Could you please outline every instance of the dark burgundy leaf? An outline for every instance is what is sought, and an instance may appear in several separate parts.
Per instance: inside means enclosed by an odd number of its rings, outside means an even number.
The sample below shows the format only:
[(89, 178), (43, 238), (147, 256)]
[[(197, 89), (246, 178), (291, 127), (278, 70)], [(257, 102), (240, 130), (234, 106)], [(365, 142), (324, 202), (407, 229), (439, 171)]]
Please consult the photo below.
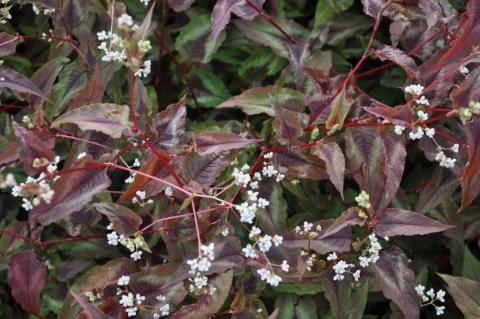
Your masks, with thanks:
[(273, 123), (273, 128), (277, 136), (278, 140), (281, 144), (288, 145), (293, 145), (298, 144), (298, 140), (303, 134), (303, 123), (305, 118), (303, 113), (298, 112), (289, 110), (283, 107), (274, 101), (272, 105), (275, 112), (275, 117)]
[(4, 67), (0, 67), (0, 78), (2, 78), (2, 81), (0, 81), (0, 88), (8, 88), (15, 92), (26, 93), (32, 94), (40, 97), (44, 99), (47, 99), (44, 93), (40, 88), (27, 78), (23, 75), (13, 70)]
[(60, 264), (57, 270), (57, 276), (58, 280), (65, 282), (71, 279), (76, 276), (76, 275), (89, 267), (91, 267), (93, 263), (93, 261), (89, 260), (79, 260), (81, 259), (77, 260), (67, 261)]
[(187, 177), (201, 186), (206, 188), (212, 185), (216, 179), (230, 164), (232, 157), (228, 152), (223, 152), (221, 153), (211, 154), (204, 156), (200, 156), (195, 153), (191, 153), (186, 156), (183, 163), (184, 171)]
[(103, 203), (95, 203), (93, 207), (108, 218), (113, 227), (115, 231), (126, 236), (129, 236), (139, 230), (139, 227), (142, 222), (142, 218), (136, 213), (130, 209), (124, 206), (112, 203), (105, 202)]
[[(79, 92), (73, 99), (69, 105), (68, 110), (72, 110), (81, 106), (98, 103), (100, 103), (104, 94), (105, 88), (105, 82), (108, 82), (109, 79), (101, 72), (98, 63), (95, 67), (95, 70), (90, 80), (87, 84), (84, 89)], [(110, 72), (111, 74), (114, 72)]]
[(378, 236), (389, 236), (389, 237), (401, 235), (409, 236), (414, 235), (422, 235), (444, 231), (455, 226), (445, 225), (437, 221), (420, 214), (414, 212), (396, 208), (388, 208), (383, 212), (378, 212), (376, 217), (377, 221), (375, 232)]
[(276, 165), (283, 169), (286, 169), (288, 177), (293, 178), (303, 178), (308, 179), (319, 180), (328, 179), (325, 165), (323, 161), (318, 161), (318, 158), (306, 151), (302, 152), (283, 152), (274, 154), (274, 161)]
[(8, 283), (12, 290), (12, 295), (15, 299), (22, 307), (26, 311), (33, 314), (38, 314), (40, 305), (40, 296), (45, 284), (47, 271), (45, 265), (37, 260), (34, 250), (29, 250), (11, 256), (9, 260)]
[(469, 106), (470, 101), (480, 101), (480, 68), (476, 68), (469, 73), (464, 80), (459, 86), (452, 90), (450, 97), (453, 103), (453, 106), (458, 109), (458, 108), (467, 107)]
[(209, 132), (204, 132), (198, 133), (192, 136), (193, 147), (196, 152), (197, 153), (202, 156), (226, 151), (235, 149), (239, 149), (243, 148), (248, 145), (258, 142), (258, 140), (251, 140), (241, 136), (235, 134), (223, 132), (218, 132), (213, 131)]
[(414, 60), (404, 52), (402, 50), (386, 45), (380, 49), (373, 52), (378, 57), (383, 61), (388, 60), (393, 62), (403, 68), (409, 78), (418, 78), (418, 73), (417, 66)]
[(116, 283), (119, 277), (123, 275), (129, 275), (134, 272), (136, 268), (135, 263), (131, 258), (123, 257), (113, 259), (101, 265), (97, 265), (93, 267), (86, 273), (84, 278), (85, 280), (82, 285), (80, 293), (83, 294), (88, 291), (102, 291), (108, 286)]
[(221, 31), (225, 29), (230, 20), (231, 14), (233, 9), (246, 3), (246, 0), (217, 0), (212, 12), (211, 23), (212, 37), (214, 41), (217, 39)]
[(345, 168), (345, 159), (342, 151), (340, 147), (337, 143), (333, 142), (327, 143), (322, 143), (315, 145), (312, 149), (312, 153), (322, 159), (325, 163), (327, 172), (331, 181), (335, 187), (339, 192), (343, 199), (343, 191)]
[(480, 296), (480, 283), (466, 278), (460, 277), (456, 277), (444, 274), (438, 274), (448, 285), (448, 290), (452, 297), (454, 298), (456, 306), (460, 309), (466, 318), (472, 319), (476, 318), (480, 318), (480, 299), (477, 297)]
[(378, 107), (362, 107), (365, 111), (372, 114), (383, 118), (396, 125), (407, 126), (411, 125), (413, 119), (412, 116), (412, 108), (408, 105), (399, 105), (401, 106), (391, 107), (386, 106)]
[(16, 50), (16, 46), (19, 41), (16, 37), (5, 32), (1, 32), (0, 35), (0, 57), (6, 56), (9, 55), (14, 54)]
[(381, 130), (379, 133), (379, 137), (382, 143), (383, 147), (384, 166), (383, 171), (386, 178), (385, 187), (385, 198), (382, 207), (387, 207), (393, 199), (399, 188), (404, 170), (407, 153), (403, 136), (398, 135), (386, 130)]
[[(48, 96), (57, 77), (62, 68), (64, 63), (69, 60), (65, 58), (56, 58), (49, 61), (36, 71), (31, 78), (31, 81), (40, 88), (44, 95)], [(36, 108), (40, 107), (44, 100), (44, 99), (34, 95), (31, 99), (31, 104)]]
[(19, 148), (20, 148), (18, 143), (12, 142), (4, 147), (0, 152), (0, 167), (2, 167), (18, 160), (19, 160), (20, 152)]
[(362, 0), (363, 7), (364, 13), (372, 17), (377, 17), (383, 8), (387, 5), (388, 1), (386, 0)]
[[(74, 212), (79, 210), (89, 203), (96, 194), (104, 190), (110, 186), (111, 182), (106, 173), (106, 169), (100, 169), (92, 167), (62, 175), (54, 184), (52, 188), (55, 192), (54, 196), (49, 205), (43, 201), (30, 212), (29, 217), (29, 223), (33, 228), (38, 222), (44, 226), (60, 220)], [(78, 168), (90, 166), (97, 166), (100, 164), (92, 159), (88, 156), (77, 162), (73, 168)]]
[(355, 180), (359, 185), (361, 189), (366, 191), (370, 195), (370, 200), (375, 206), (380, 198), (381, 191), (384, 187), (386, 178), (383, 172), (384, 160), (382, 143), (377, 137), (375, 129), (364, 127), (358, 127), (356, 128), (347, 128), (345, 135), (346, 154), (347, 158), (348, 166)]
[(109, 316), (103, 312), (98, 308), (85, 299), (85, 298), (78, 295), (74, 292), (71, 292), (72, 296), (81, 307), (83, 311), (86, 315), (88, 319), (111, 319), (113, 318)]
[(468, 145), (468, 161), (463, 172), (460, 180), (462, 188), (462, 200), (460, 210), (463, 210), (470, 205), (472, 201), (476, 198), (480, 191), (480, 118), (475, 118), (465, 126)]
[[(255, 18), (258, 14), (258, 12), (251, 7), (248, 3), (245, 3), (240, 6), (237, 6), (232, 9), (233, 13), (239, 17), (245, 20), (251, 20)], [(266, 0), (250, 0), (250, 2), (260, 9), (262, 8), (265, 1)]]
[(344, 212), (329, 225), (325, 230), (320, 233), (319, 239), (324, 239), (329, 237), (339, 232), (347, 227), (355, 225), (363, 225), (365, 222), (358, 217), (360, 211), (358, 207), (352, 207)]
[(50, 162), (52, 162), (54, 158), (54, 154), (52, 150), (55, 144), (54, 139), (49, 137), (45, 134), (40, 132), (35, 132), (28, 130), (13, 120), (12, 125), (19, 142), (19, 154), (25, 170), (29, 175), (33, 175), (39, 172), (41, 170), (32, 166), (35, 159), (45, 159)]
[(433, 176), (426, 186), (420, 193), (416, 208), (415, 210), (419, 213), (422, 214), (429, 211), (433, 209), (447, 199), (450, 198), (457, 188), (459, 184), (457, 177), (449, 170), (441, 167), (437, 167), (434, 172)]
[(176, 103), (169, 106), (163, 111), (156, 115), (153, 120), (153, 125), (158, 135), (158, 141), (156, 145), (164, 148), (168, 150), (177, 147), (180, 143), (185, 131), (186, 111), (186, 99), (184, 97)]
[(215, 294), (212, 295), (206, 294), (202, 297), (194, 304), (184, 306), (179, 310), (170, 316), (171, 319), (205, 319), (209, 318), (220, 310), (229, 294), (233, 278), (233, 271), (231, 270), (212, 278), (211, 283), (217, 289)]
[(382, 253), (379, 260), (373, 266), (375, 276), (379, 283), (383, 293), (386, 297), (394, 302), (400, 309), (406, 318), (419, 318), (418, 296), (415, 290), (415, 274), (409, 267), (409, 262), (407, 256), (397, 247), (392, 247)]

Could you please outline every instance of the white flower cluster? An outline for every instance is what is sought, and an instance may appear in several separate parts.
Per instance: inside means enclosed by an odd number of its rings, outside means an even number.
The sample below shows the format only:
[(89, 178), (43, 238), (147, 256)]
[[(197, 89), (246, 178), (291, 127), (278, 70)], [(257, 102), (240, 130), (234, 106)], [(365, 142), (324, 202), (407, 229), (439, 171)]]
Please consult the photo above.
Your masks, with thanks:
[[(353, 272), (350, 270), (356, 266), (354, 264), (350, 264), (343, 260), (340, 260), (334, 264), (332, 268), (335, 272), (334, 278), (332, 278), (336, 281), (341, 281), (345, 279), (345, 274), (347, 273), (351, 273), (355, 281), (359, 281), (361, 273), (359, 269)], [(335, 261), (339, 258), (338, 257), (334, 251), (327, 256), (327, 261)]]
[(306, 261), (306, 269), (307, 271), (311, 271), (317, 258), (316, 254), (315, 253), (311, 253), (302, 250), (300, 254), (302, 256), (308, 256), (307, 260)]
[(249, 234), (249, 238), (255, 241), (253, 245), (249, 244), (244, 248), (242, 250), (244, 254), (247, 258), (256, 259), (258, 258), (258, 254), (256, 248), (257, 247), (262, 253), (268, 252), (271, 248), (273, 246), (277, 247), (281, 245), (283, 241), (283, 237), (277, 234), (273, 236), (273, 237), (267, 234), (261, 237), (261, 229), (255, 226), (253, 226)]
[[(146, 245), (144, 238), (139, 233), (135, 233), (132, 238), (124, 236), (123, 234), (118, 234), (114, 231), (107, 234), (107, 243), (113, 246), (117, 246), (119, 243), (125, 247), (131, 252), (130, 257), (135, 261), (140, 260), (143, 253), (141, 249), (145, 249)], [(109, 224), (107, 227), (108, 230), (112, 230), (113, 228), (112, 224)]]
[(421, 300), (421, 307), (424, 307), (430, 305), (434, 306), (436, 311), (436, 315), (439, 316), (443, 314), (445, 310), (445, 306), (439, 306), (434, 303), (439, 302), (444, 303), (445, 299), (444, 298), (446, 294), (442, 289), (438, 290), (435, 294), (435, 290), (432, 288), (429, 290), (425, 292), (426, 288), (425, 286), (421, 285), (417, 285), (415, 288), (416, 291)]
[[(435, 157), (435, 161), (439, 162), (439, 165), (442, 167), (449, 168), (453, 168), (455, 165), (456, 160), (455, 158), (451, 158), (445, 155), (444, 151), (440, 150), (436, 155)], [(458, 153), (458, 149), (457, 147), (457, 151)], [(457, 145), (459, 144), (454, 144)]]
[(123, 63), (127, 59), (127, 55), (126, 50), (127, 45), (120, 35), (110, 32), (103, 31), (97, 33), (97, 37), (100, 42), (98, 49), (103, 50), (104, 54), (101, 61), (109, 62), (113, 61)]
[(318, 236), (322, 229), (321, 225), (317, 225), (315, 228), (315, 231), (312, 231), (313, 225), (313, 224), (306, 221), (304, 221), (303, 226), (303, 230), (300, 226), (296, 226), (295, 228), (295, 232), (298, 234), (303, 235), (307, 235), (309, 239), (314, 239)]
[(418, 84), (412, 84), (404, 88), (405, 93), (411, 94), (413, 95), (418, 96), (423, 92), (424, 88), (422, 85)]
[[(12, 186), (11, 192), (14, 197), (24, 197), (22, 207), (27, 211), (33, 209), (33, 207), (37, 206), (43, 201), (48, 204), (52, 201), (55, 192), (47, 181), (47, 175), (43, 172), (36, 178), (29, 176), (24, 183), (17, 184), (12, 174), (7, 175), (7, 179), (4, 183), (4, 186)], [(46, 169), (48, 174), (52, 174), (56, 172), (58, 163), (60, 162), (60, 157), (56, 156), (53, 163), (48, 164)], [(43, 160), (35, 159), (33, 163), (33, 167), (40, 167), (47, 163)], [(61, 176), (57, 176), (51, 180), (55, 181)]]
[(354, 198), (356, 199), (355, 200), (359, 206), (364, 208), (368, 209), (371, 207), (370, 200), (368, 193), (362, 190), (358, 196)]
[(278, 286), (279, 284), (282, 280), (282, 278), (274, 273), (274, 272), (265, 268), (261, 268), (257, 270), (257, 272), (260, 276), (261, 280), (262, 280), (268, 283), (269, 285), (274, 286)]
[(199, 256), (194, 259), (187, 260), (187, 264), (191, 267), (189, 272), (191, 276), (189, 280), (191, 283), (189, 288), (192, 293), (203, 294), (208, 294), (212, 295), (216, 292), (216, 287), (212, 286), (208, 287), (208, 277), (203, 274), (209, 271), (212, 264), (211, 263), (214, 259), (214, 243), (210, 243), (209, 245), (201, 245), (199, 249)]
[[(359, 263), (362, 268), (366, 268), (367, 267), (371, 264), (375, 264), (380, 258), (379, 253), (382, 248), (382, 247), (378, 240), (375, 233), (371, 233), (368, 237), (369, 243), (369, 245), (366, 251), (368, 255), (363, 255), (359, 257)], [(389, 239), (388, 237), (384, 237), (384, 238), (387, 242)]]
[(121, 295), (120, 298), (119, 303), (124, 307), (128, 317), (133, 317), (137, 315), (138, 307), (145, 301), (146, 297), (138, 293), (134, 295), (132, 292), (128, 292), (128, 288), (126, 286), (128, 286), (130, 281), (130, 277), (122, 275), (117, 281), (117, 286), (122, 287), (120, 286), (125, 286), (123, 290), (117, 287), (117, 295)]
[(142, 206), (146, 205), (147, 204), (153, 204), (153, 200), (151, 199), (145, 201), (146, 197), (146, 193), (145, 191), (137, 190), (134, 197), (132, 198), (132, 202), (133, 204), (137, 204), (137, 203)]
[(149, 60), (145, 60), (141, 68), (140, 68), (135, 72), (135, 76), (140, 77), (146, 77), (150, 74), (151, 70), (151, 61)]
[(160, 305), (159, 309), (160, 313), (154, 313), (153, 315), (153, 319), (158, 319), (162, 316), (168, 316), (170, 313), (170, 305), (167, 303), (165, 303), (166, 299), (166, 297), (162, 295), (160, 295), (156, 297), (157, 300), (163, 303), (163, 304)]

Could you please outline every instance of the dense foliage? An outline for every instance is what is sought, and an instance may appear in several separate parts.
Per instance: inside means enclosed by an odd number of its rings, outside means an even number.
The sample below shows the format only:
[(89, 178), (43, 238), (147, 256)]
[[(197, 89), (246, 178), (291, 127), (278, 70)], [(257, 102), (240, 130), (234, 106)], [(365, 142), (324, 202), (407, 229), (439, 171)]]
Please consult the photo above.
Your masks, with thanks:
[(480, 103), (480, 72), (478, 56), (480, 41), (480, 0), (216, 0), (2, 0), (0, 4), (0, 131), (0, 318), (278, 318), (454, 318), (480, 318)]

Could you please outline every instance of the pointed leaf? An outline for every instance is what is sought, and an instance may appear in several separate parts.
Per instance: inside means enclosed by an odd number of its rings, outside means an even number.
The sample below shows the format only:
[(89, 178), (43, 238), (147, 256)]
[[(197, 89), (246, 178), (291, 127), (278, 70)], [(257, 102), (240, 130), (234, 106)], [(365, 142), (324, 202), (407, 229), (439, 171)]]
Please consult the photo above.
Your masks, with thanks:
[(408, 105), (399, 105), (401, 106), (391, 107), (386, 106), (378, 107), (362, 107), (365, 111), (372, 114), (383, 118), (396, 125), (407, 126), (411, 124), (413, 119), (412, 116), (412, 108)]
[[(72, 213), (81, 209), (90, 202), (93, 197), (98, 193), (104, 190), (110, 186), (111, 182), (106, 173), (106, 169), (90, 168), (79, 170), (61, 176), (54, 184), (52, 188), (55, 193), (49, 205), (43, 201), (30, 212), (29, 217), (29, 223), (33, 228), (38, 222), (44, 226), (60, 220), (66, 217)], [(79, 168), (89, 166), (95, 166), (99, 164), (88, 156), (78, 162), (73, 168)]]
[(0, 88), (8, 88), (15, 92), (26, 93), (32, 94), (40, 97), (44, 99), (48, 99), (47, 98), (40, 88), (27, 78), (23, 75), (13, 70), (4, 67), (0, 67), (0, 79), (2, 79), (0, 82)]
[(454, 299), (456, 306), (461, 310), (464, 315), (466, 319), (473, 319), (480, 318), (480, 282), (471, 280), (461, 277), (456, 277), (445, 274), (438, 274), (448, 285), (448, 290), (450, 294)]
[(405, 146), (405, 142), (403, 137), (386, 130), (379, 131), (379, 136), (383, 146), (383, 151), (384, 163), (383, 172), (386, 178), (385, 185), (385, 198), (382, 207), (387, 207), (391, 202), (395, 196), (399, 188), (403, 175), (407, 153)]
[(1, 32), (0, 35), (0, 57), (1, 57), (13, 54), (16, 52), (16, 46), (20, 41), (21, 40), (16, 38), (16, 36), (11, 35), (5, 32)]
[(156, 145), (164, 148), (168, 150), (179, 146), (185, 130), (186, 114), (186, 99), (182, 98), (180, 101), (167, 107), (166, 109), (155, 116), (153, 120), (153, 125), (158, 135), (158, 141)]
[(221, 153), (209, 154), (205, 156), (200, 156), (195, 153), (188, 154), (184, 160), (183, 165), (185, 173), (190, 180), (194, 181), (204, 188), (211, 186), (219, 175), (230, 165), (231, 157), (228, 152), (223, 152)]
[(374, 54), (383, 61), (388, 60), (393, 62), (401, 67), (405, 72), (409, 78), (418, 78), (418, 73), (417, 66), (414, 60), (403, 51), (397, 48), (392, 47), (385, 44), (382, 48), (374, 51)]
[(111, 319), (113, 318), (109, 316), (103, 312), (84, 298), (73, 292), (71, 292), (72, 296), (81, 307), (83, 311), (86, 315), (88, 319)]
[(316, 145), (311, 149), (312, 153), (320, 158), (324, 161), (326, 165), (326, 169), (330, 180), (335, 187), (339, 192), (343, 198), (344, 175), (345, 173), (345, 159), (342, 151), (340, 147), (337, 143), (333, 142), (327, 143), (321, 143)]
[(422, 214), (429, 211), (433, 209), (447, 199), (450, 198), (457, 188), (459, 184), (458, 180), (454, 173), (447, 169), (438, 166), (435, 170), (432, 178), (420, 193), (416, 208), (415, 210), (419, 213)]
[(466, 278), (480, 282), (480, 260), (475, 257), (469, 249), (465, 245), (464, 254), (463, 266), (462, 275)]
[[(40, 89), (46, 96), (49, 94), (56, 79), (63, 66), (64, 63), (70, 61), (66, 58), (56, 58), (49, 61), (36, 71), (31, 78), (31, 81), (40, 88)], [(44, 99), (34, 96), (31, 100), (31, 105), (36, 106), (43, 104)]]
[(206, 132), (198, 133), (192, 136), (193, 148), (199, 155), (203, 156), (230, 150), (243, 148), (246, 146), (257, 142), (259, 140), (251, 140), (241, 136), (230, 133), (222, 132), (218, 132), (212, 131), (210, 132)]
[(364, 13), (372, 17), (376, 17), (387, 4), (389, 2), (386, 0), (362, 0), (363, 7)]
[(46, 266), (42, 263), (38, 261), (34, 251), (33, 250), (29, 250), (11, 256), (9, 260), (8, 282), (12, 290), (12, 295), (15, 299), (22, 307), (26, 311), (33, 314), (38, 314), (40, 305), (40, 296), (46, 281)]
[(345, 87), (338, 96), (334, 100), (332, 103), (331, 110), (328, 116), (326, 123), (326, 128), (330, 130), (337, 130), (342, 128), (346, 117), (353, 103), (353, 99), (347, 96)]
[(209, 318), (220, 310), (229, 294), (232, 285), (233, 271), (231, 270), (215, 277), (211, 280), (211, 284), (217, 289), (214, 295), (207, 294), (202, 297), (194, 304), (184, 306), (178, 311), (171, 315), (170, 319), (205, 319)]
[(217, 0), (217, 1), (213, 9), (211, 20), (211, 24), (212, 36), (213, 40), (217, 39), (221, 31), (226, 27), (230, 20), (231, 14), (233, 9), (246, 3), (246, 0)]
[(420, 214), (406, 210), (394, 208), (388, 208), (383, 212), (377, 212), (377, 223), (375, 229), (375, 233), (379, 236), (395, 236), (402, 235), (406, 236), (417, 235), (422, 235), (444, 231), (455, 226), (445, 225), (437, 221)]
[(462, 174), (461, 180), (462, 192), (462, 197), (461, 206), (459, 210), (460, 211), (464, 209), (470, 205), (472, 201), (476, 198), (480, 191), (480, 118), (476, 118), (465, 125), (468, 145), (468, 161)]
[(142, 222), (142, 218), (132, 210), (124, 206), (112, 203), (105, 202), (103, 203), (95, 203), (93, 207), (108, 218), (113, 227), (115, 231), (126, 236), (129, 236), (138, 231), (139, 227)]
[(129, 131), (129, 107), (125, 105), (102, 103), (96, 103), (94, 104), (86, 105), (67, 112), (60, 116), (51, 124), (52, 128), (55, 128), (63, 124), (70, 123), (78, 125), (80, 129), (85, 131), (92, 130), (101, 132), (114, 138), (120, 138), (123, 133)]
[(258, 87), (249, 89), (237, 96), (231, 98), (216, 107), (221, 108), (240, 107), (243, 112), (249, 115), (254, 115), (264, 113), (270, 116), (275, 116), (275, 112), (271, 106), (272, 100), (273, 99), (281, 104), (285, 103), (291, 100), (294, 101), (300, 101), (303, 103), (304, 98), (302, 94), (295, 90), (287, 88), (282, 88), (278, 89), (273, 86), (268, 86), (264, 87)]
[(386, 297), (394, 302), (400, 309), (406, 318), (419, 318), (418, 296), (415, 290), (415, 274), (409, 267), (408, 257), (397, 247), (393, 247), (385, 251), (384, 251), (379, 260), (373, 266), (375, 276), (379, 283), (383, 293)]

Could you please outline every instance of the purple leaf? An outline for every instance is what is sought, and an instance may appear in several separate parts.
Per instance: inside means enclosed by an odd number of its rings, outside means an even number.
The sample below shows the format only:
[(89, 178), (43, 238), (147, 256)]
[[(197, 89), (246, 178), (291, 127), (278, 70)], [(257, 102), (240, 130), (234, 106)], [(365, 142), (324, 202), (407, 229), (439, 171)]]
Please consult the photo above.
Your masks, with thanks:
[(0, 167), (2, 167), (8, 165), (13, 162), (19, 160), (20, 156), (20, 148), (18, 143), (14, 142), (11, 143), (6, 145), (0, 152)]
[(229, 23), (231, 15), (233, 9), (246, 3), (246, 0), (217, 0), (212, 12), (211, 23), (212, 37), (214, 41), (217, 39), (220, 33), (226, 26)]
[(14, 54), (16, 50), (16, 46), (19, 41), (20, 40), (15, 38), (17, 37), (4, 32), (0, 32), (0, 57), (6, 56), (9, 55)]
[(246, 146), (257, 142), (259, 140), (251, 140), (241, 136), (235, 134), (223, 132), (218, 132), (213, 131), (209, 132), (204, 132), (198, 133), (192, 136), (193, 147), (196, 153), (202, 156), (226, 151), (236, 149), (240, 149)]
[(46, 280), (46, 266), (37, 260), (36, 256), (33, 250), (29, 250), (11, 256), (9, 259), (8, 282), (12, 290), (12, 295), (15, 299), (22, 307), (26, 312), (34, 314), (38, 314), (40, 305), (40, 296)]
[(142, 218), (132, 210), (124, 206), (112, 203), (104, 202), (106, 203), (95, 203), (93, 206), (95, 209), (106, 216), (112, 224), (113, 229), (117, 232), (126, 236), (131, 236), (134, 232), (138, 231), (139, 227), (142, 222)]
[(387, 207), (393, 199), (399, 188), (404, 170), (407, 153), (405, 146), (405, 142), (403, 137), (386, 130), (381, 130), (378, 134), (382, 143), (383, 147), (384, 166), (383, 171), (386, 178), (385, 187), (385, 198), (382, 207)]
[[(45, 226), (62, 219), (74, 212), (79, 210), (89, 203), (96, 194), (104, 190), (110, 186), (111, 182), (106, 173), (106, 169), (100, 169), (88, 168), (63, 175), (55, 182), (52, 188), (55, 193), (49, 205), (43, 201), (30, 212), (29, 217), (29, 223), (32, 227), (39, 223)], [(88, 156), (78, 162), (74, 168), (79, 168), (87, 166), (94, 166), (99, 164)]]
[(319, 239), (323, 239), (327, 238), (340, 231), (350, 226), (355, 225), (363, 225), (364, 221), (359, 218), (359, 212), (360, 210), (356, 207), (351, 207), (345, 211), (337, 218), (321, 233)]
[(155, 116), (153, 120), (153, 125), (158, 135), (158, 139), (157, 146), (167, 149), (171, 149), (177, 147), (180, 143), (185, 131), (186, 111), (186, 99), (182, 98), (180, 101), (167, 107), (166, 109)]
[(387, 4), (389, 2), (386, 0), (362, 0), (363, 8), (364, 12), (368, 15), (375, 18)]
[(12, 121), (14, 132), (19, 142), (19, 155), (25, 170), (29, 175), (33, 175), (39, 172), (40, 168), (33, 167), (33, 163), (35, 159), (45, 159), (50, 162), (52, 162), (54, 158), (54, 154), (52, 150), (55, 145), (54, 139), (41, 132), (35, 132), (28, 130), (16, 122)]
[(13, 70), (4, 67), (0, 67), (0, 79), (2, 79), (0, 82), (0, 88), (8, 88), (14, 91), (22, 93), (27, 93), (35, 95), (40, 97), (44, 99), (47, 99), (44, 93), (40, 88), (27, 78), (23, 75)]
[(84, 131), (92, 130), (101, 132), (114, 138), (120, 138), (122, 134), (130, 130), (129, 123), (129, 107), (126, 105), (122, 105), (106, 103), (96, 103), (94, 104), (86, 105), (69, 111), (63, 114), (53, 121), (50, 127), (55, 128), (63, 124), (67, 124), (69, 123), (78, 125), (79, 128)]
[(74, 292), (71, 292), (72, 296), (81, 307), (83, 311), (86, 315), (88, 319), (111, 319), (113, 318), (109, 316), (103, 312), (98, 308), (85, 299), (85, 298), (78, 295)]
[(418, 296), (415, 290), (415, 274), (408, 266), (409, 262), (407, 256), (397, 247), (392, 247), (382, 253), (379, 260), (373, 266), (375, 276), (379, 283), (383, 293), (386, 297), (394, 302), (400, 309), (406, 318), (419, 318)]
[(190, 180), (194, 181), (204, 188), (208, 187), (212, 185), (223, 170), (224, 170), (230, 165), (231, 157), (228, 152), (223, 152), (221, 153), (211, 154), (204, 156), (200, 156), (195, 153), (188, 154), (184, 159), (183, 165), (185, 173)]
[[(236, 6), (232, 11), (236, 15), (244, 20), (253, 20), (258, 14), (259, 13), (255, 10), (245, 1), (245, 3), (240, 6)], [(250, 0), (250, 2), (256, 6), (256, 7), (261, 9), (263, 6), (265, 2), (265, 0)]]
[(299, 112), (289, 110), (280, 105), (274, 101), (272, 105), (275, 112), (275, 117), (273, 123), (273, 129), (277, 136), (278, 142), (284, 145), (293, 145), (298, 144), (298, 140), (303, 134), (303, 124), (304, 114)]
[(459, 184), (457, 177), (449, 170), (438, 166), (435, 170), (432, 178), (420, 193), (416, 208), (415, 210), (419, 213), (422, 214), (429, 211), (433, 209), (447, 199), (451, 197), (457, 188)]
[(396, 125), (407, 126), (411, 124), (413, 119), (412, 116), (412, 108), (408, 105), (401, 105), (394, 107), (385, 106), (379, 107), (363, 107), (364, 110), (369, 113), (383, 118), (387, 120)]
[(209, 318), (220, 310), (228, 296), (232, 285), (233, 275), (233, 271), (231, 270), (212, 278), (211, 283), (217, 289), (214, 295), (206, 294), (200, 298), (196, 303), (184, 306), (179, 310), (170, 316), (171, 319), (205, 319)]
[(318, 180), (329, 179), (326, 170), (325, 165), (323, 161), (318, 161), (318, 158), (307, 151), (300, 151), (296, 152), (283, 152), (274, 154), (274, 159), (275, 165), (287, 170), (287, 176), (291, 178), (302, 178), (309, 179)]
[(366, 191), (370, 196), (371, 203), (375, 206), (380, 197), (381, 191), (385, 185), (385, 176), (383, 172), (384, 161), (382, 144), (375, 134), (376, 130), (366, 127), (359, 127), (355, 128), (346, 128), (345, 137), (346, 155), (349, 169), (355, 180), (359, 185), (361, 189)]
[[(36, 71), (31, 78), (31, 81), (40, 88), (40, 89), (45, 95), (49, 94), (56, 79), (63, 66), (63, 63), (69, 60), (65, 58), (56, 58), (49, 61)], [(31, 104), (37, 108), (41, 106), (45, 99), (35, 96), (31, 97)]]
[(423, 235), (443, 231), (451, 228), (455, 226), (446, 225), (420, 214), (411, 211), (395, 208), (388, 208), (383, 212), (378, 212), (376, 217), (377, 221), (375, 232), (378, 236), (395, 236), (402, 235), (406, 236), (417, 235)]
[(450, 294), (453, 298), (457, 307), (461, 310), (465, 317), (473, 319), (476, 318), (480, 318), (480, 299), (478, 298), (480, 295), (480, 282), (461, 277), (456, 277), (444, 274), (438, 274), (448, 285), (448, 290)]
[(374, 54), (383, 61), (388, 60), (393, 62), (403, 68), (409, 78), (418, 78), (418, 73), (417, 66), (414, 60), (401, 50), (387, 45), (385, 45), (380, 49), (374, 51)]
[(476, 198), (480, 191), (480, 118), (475, 118), (465, 126), (468, 145), (468, 161), (463, 172), (460, 180), (462, 188), (462, 198), (460, 212), (470, 205), (472, 201)]
[(345, 159), (342, 151), (340, 147), (337, 143), (333, 142), (327, 143), (321, 143), (316, 145), (311, 149), (312, 153), (322, 159), (325, 163), (327, 172), (331, 181), (335, 187), (339, 192), (343, 199), (343, 191), (345, 168)]

